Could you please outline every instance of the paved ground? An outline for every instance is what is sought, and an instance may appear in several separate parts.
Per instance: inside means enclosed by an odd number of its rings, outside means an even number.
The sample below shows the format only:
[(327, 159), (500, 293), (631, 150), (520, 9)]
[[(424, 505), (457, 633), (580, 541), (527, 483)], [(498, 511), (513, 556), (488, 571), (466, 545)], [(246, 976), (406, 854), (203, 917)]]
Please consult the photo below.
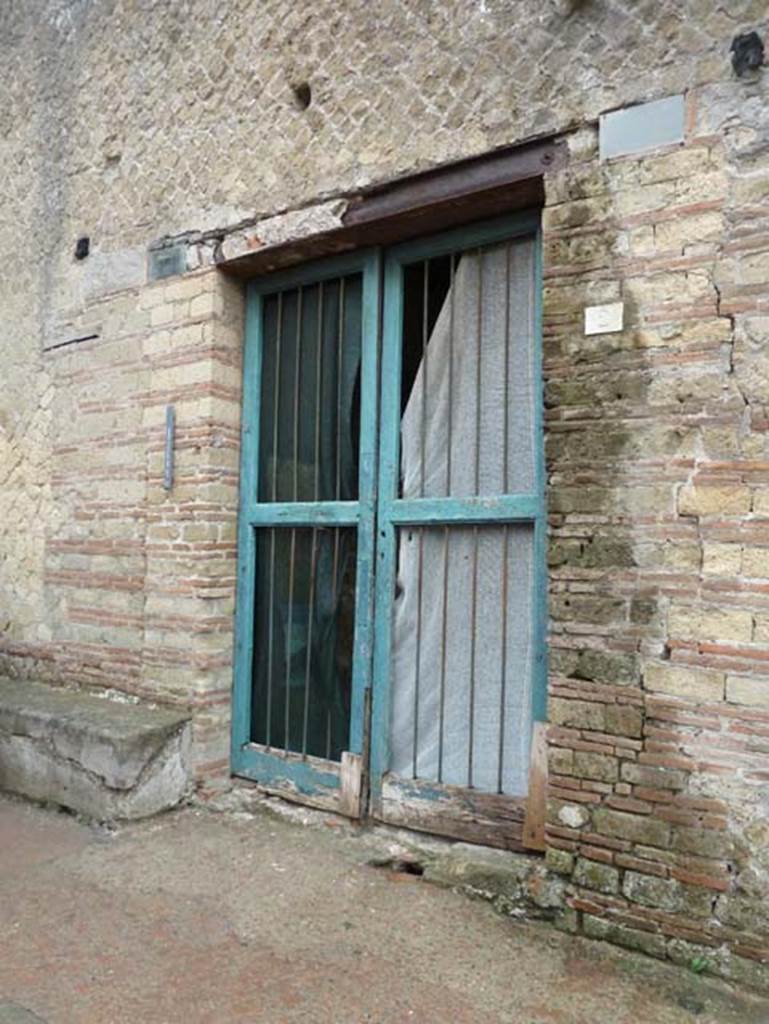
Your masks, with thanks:
[(69, 816), (0, 797), (0, 1024), (209, 1024), (308, 1022), (315, 1024), (400, 1024), (404, 1022), (563, 1024), (767, 1024), (769, 1002), (733, 993), (727, 986), (599, 944), (560, 935), (547, 925), (514, 922), (497, 916), (491, 908), (407, 875), (368, 866), (365, 842), (328, 829), (309, 828), (259, 813), (255, 817), (186, 810), (111, 833), (82, 825)]

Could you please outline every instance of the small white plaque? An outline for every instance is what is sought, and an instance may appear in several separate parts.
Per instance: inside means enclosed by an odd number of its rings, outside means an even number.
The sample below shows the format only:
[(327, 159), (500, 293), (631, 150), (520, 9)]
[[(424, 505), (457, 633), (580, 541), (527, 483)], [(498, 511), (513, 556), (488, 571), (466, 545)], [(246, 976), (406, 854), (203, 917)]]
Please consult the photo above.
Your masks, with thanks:
[(585, 307), (585, 335), (590, 335), (619, 332), (623, 330), (623, 320), (624, 306), (622, 302)]

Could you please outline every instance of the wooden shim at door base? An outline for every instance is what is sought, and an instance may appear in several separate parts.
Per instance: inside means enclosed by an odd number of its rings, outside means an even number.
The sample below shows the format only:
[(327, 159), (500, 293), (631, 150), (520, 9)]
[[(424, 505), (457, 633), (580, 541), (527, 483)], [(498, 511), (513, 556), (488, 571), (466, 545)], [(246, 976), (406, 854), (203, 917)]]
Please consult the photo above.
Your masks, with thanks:
[(529, 777), (529, 788), (523, 826), (523, 844), (527, 849), (545, 851), (545, 833), (547, 782), (547, 725), (543, 722), (535, 722), (533, 731)]
[(387, 823), (479, 844), (520, 851), (524, 849), (522, 838), (525, 798), (479, 792), (461, 787), (402, 778), (389, 774), (383, 778), (381, 797), (373, 815)]
[(362, 758), (360, 754), (343, 751), (341, 759), (340, 782), (339, 813), (354, 819), (360, 818), (361, 814), (362, 768)]

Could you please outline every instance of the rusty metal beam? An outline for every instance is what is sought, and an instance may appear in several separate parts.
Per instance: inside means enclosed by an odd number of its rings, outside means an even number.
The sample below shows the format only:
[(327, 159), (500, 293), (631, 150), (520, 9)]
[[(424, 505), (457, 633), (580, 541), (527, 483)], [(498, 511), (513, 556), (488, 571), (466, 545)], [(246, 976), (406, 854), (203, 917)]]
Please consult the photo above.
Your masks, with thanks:
[(541, 179), (543, 174), (556, 163), (564, 144), (541, 142), (494, 152), (447, 165), (387, 184), (351, 200), (347, 211), (342, 219), (345, 225), (369, 224), (412, 213), (420, 213), (430, 207), (441, 206), (447, 203), (459, 204), (480, 194), (507, 190), (510, 185), (533, 179)]
[(457, 162), (371, 188), (349, 198), (341, 228), (253, 250), (243, 255), (220, 263), (222, 271), (243, 277), (260, 275), (307, 260), (344, 252), (361, 246), (388, 245), (433, 232), (493, 217), (519, 209), (541, 206), (544, 200), (543, 175), (566, 161), (566, 143), (549, 140), (513, 147)]

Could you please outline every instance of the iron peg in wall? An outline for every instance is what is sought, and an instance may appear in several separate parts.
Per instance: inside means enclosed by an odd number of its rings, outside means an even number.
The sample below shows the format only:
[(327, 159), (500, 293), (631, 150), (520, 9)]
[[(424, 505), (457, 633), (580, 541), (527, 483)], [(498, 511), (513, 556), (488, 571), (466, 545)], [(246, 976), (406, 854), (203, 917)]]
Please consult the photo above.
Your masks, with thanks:
[(174, 481), (174, 451), (175, 429), (175, 409), (173, 405), (166, 405), (165, 433), (164, 461), (163, 480), (163, 486), (166, 491), (171, 491)]

